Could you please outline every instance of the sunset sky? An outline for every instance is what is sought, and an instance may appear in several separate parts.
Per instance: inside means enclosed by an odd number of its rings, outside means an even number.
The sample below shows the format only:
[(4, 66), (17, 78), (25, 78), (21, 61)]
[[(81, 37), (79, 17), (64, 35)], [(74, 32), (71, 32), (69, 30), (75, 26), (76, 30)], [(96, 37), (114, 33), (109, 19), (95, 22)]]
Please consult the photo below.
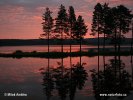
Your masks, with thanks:
[[(49, 7), (50, 9), (53, 13), (53, 18), (55, 18), (57, 14), (59, 6), (62, 4), (66, 7), (67, 11), (69, 6), (73, 6), (75, 9), (76, 15), (82, 15), (85, 20), (85, 21), (88, 26), (88, 34), (90, 33), (90, 28), (92, 18), (92, 14), (94, 7), (95, 6), (97, 2), (103, 3), (105, 2), (109, 2), (110, 6), (114, 6), (122, 4), (129, 8), (131, 10), (133, 10), (133, 0), (0, 0), (0, 38), (3, 39), (3, 38), (10, 39), (33, 39), (33, 38), (37, 39), (42, 32), (43, 34), (41, 22), (42, 22), (42, 15), (46, 7)], [(89, 35), (86, 36), (87, 37), (89, 37)], [(128, 36), (130, 36), (129, 34)]]

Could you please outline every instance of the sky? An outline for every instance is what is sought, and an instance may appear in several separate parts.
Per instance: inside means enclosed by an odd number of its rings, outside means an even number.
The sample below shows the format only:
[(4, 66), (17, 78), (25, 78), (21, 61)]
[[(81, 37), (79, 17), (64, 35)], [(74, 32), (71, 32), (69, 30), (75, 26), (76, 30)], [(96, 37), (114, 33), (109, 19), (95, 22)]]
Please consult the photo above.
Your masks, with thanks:
[[(0, 0), (0, 39), (38, 39), (40, 35), (41, 34), (43, 33), (42, 28), (42, 24), (41, 26), (42, 20), (42, 15), (46, 7), (49, 7), (52, 12), (53, 12), (52, 15), (54, 19), (57, 15), (58, 10), (60, 5), (63, 4), (66, 8), (68, 12), (68, 10), (69, 6), (73, 6), (75, 9), (76, 16), (78, 17), (78, 15), (82, 15), (85, 21), (85, 22), (88, 26), (88, 32), (86, 36), (84, 37), (88, 38), (92, 36), (89, 35), (91, 29), (92, 15), (94, 8), (94, 7), (98, 2), (102, 3), (109, 2), (110, 6), (116, 6), (122, 4), (129, 8), (131, 10), (133, 10), (133, 0)], [(130, 34), (127, 36), (130, 37)]]

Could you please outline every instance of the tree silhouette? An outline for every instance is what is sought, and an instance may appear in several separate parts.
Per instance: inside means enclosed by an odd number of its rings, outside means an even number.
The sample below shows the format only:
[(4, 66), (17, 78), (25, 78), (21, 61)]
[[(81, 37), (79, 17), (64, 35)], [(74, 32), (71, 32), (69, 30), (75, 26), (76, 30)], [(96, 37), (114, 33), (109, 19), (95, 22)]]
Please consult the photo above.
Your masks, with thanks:
[(77, 19), (73, 28), (74, 32), (72, 37), (79, 40), (80, 42), (80, 65), (81, 63), (81, 50), (82, 40), (86, 34), (88, 29), (87, 30), (87, 26), (86, 26), (83, 18), (81, 18), (83, 17), (79, 15)]
[(56, 20), (55, 25), (55, 32), (58, 34), (56, 36), (62, 39), (66, 38), (65, 37), (65, 34), (63, 34), (68, 32), (68, 16), (66, 12), (65, 6), (61, 5), (58, 12), (57, 18), (54, 20)]
[[(41, 34), (41, 37), (46, 38), (47, 38), (48, 44), (48, 55), (49, 53), (49, 39), (52, 38), (52, 34), (51, 34), (53, 30), (53, 19), (51, 15), (52, 12), (51, 12), (49, 8), (46, 8), (46, 10), (42, 17), (43, 17), (43, 23), (42, 21), (43, 28), (43, 32), (45, 33)], [(51, 68), (49, 68), (49, 64), (50, 60), (48, 56), (48, 64), (47, 71), (45, 73), (41, 73), (44, 74), (43, 80), (46, 80), (45, 83), (42, 84), (46, 87), (44, 87), (44, 92), (46, 92), (47, 98), (47, 100), (50, 100), (50, 98), (52, 95), (52, 93), (51, 93), (54, 87), (53, 85), (53, 81), (51, 77), (51, 73), (49, 69)]]
[[(120, 5), (116, 7), (113, 7), (111, 13), (112, 13), (113, 21), (112, 22), (114, 23), (113, 26), (110, 27), (113, 27), (112, 31), (114, 32), (111, 32), (115, 34), (112, 34), (113, 41), (116, 40), (118, 41), (115, 41), (117, 45), (118, 43), (118, 51), (120, 51), (120, 44), (123, 42), (121, 41), (124, 36), (124, 34), (128, 33), (130, 29), (129, 27), (130, 27), (132, 17), (133, 17), (130, 10), (124, 6), (122, 5)], [(115, 36), (116, 38), (117, 39), (114, 38)]]
[(53, 26), (54, 22), (53, 24), (53, 19), (51, 15), (52, 13), (48, 7), (47, 7), (45, 11), (45, 12), (42, 17), (43, 21), (42, 24), (43, 28), (43, 32), (45, 32), (39, 36), (41, 36), (41, 38), (45, 38), (50, 39), (48, 38), (52, 37), (51, 31), (52, 33), (53, 29)]
[(98, 36), (101, 32), (102, 34), (102, 20), (103, 14), (102, 16), (103, 10), (102, 5), (99, 3), (98, 2), (94, 8), (93, 17), (92, 22), (92, 26), (91, 31), (92, 31), (91, 35), (94, 35), (98, 34)]
[(73, 32), (74, 32), (72, 37), (75, 39), (83, 39), (86, 34), (88, 29), (87, 28), (87, 24), (86, 26), (84, 20), (81, 15), (79, 15), (77, 19), (73, 28)]
[[(69, 6), (68, 15), (69, 30), (70, 44), (70, 54), (71, 54), (72, 50), (71, 52), (72, 46), (72, 44), (71, 44), (73, 37), (74, 31), (73, 27), (74, 27), (76, 21), (76, 17), (75, 12), (73, 6)], [(72, 59), (71, 55), (70, 56), (70, 76), (69, 89), (69, 96), (70, 100), (74, 100), (76, 89), (76, 85), (74, 80), (73, 79), (73, 72), (72, 67), (73, 69), (72, 63)]]
[(92, 22), (92, 26), (91, 31), (92, 31), (91, 35), (96, 35), (97, 33), (98, 37), (98, 73), (99, 71), (99, 41), (100, 43), (99, 38), (100, 33), (102, 33), (103, 22), (102, 18), (103, 20), (103, 16), (102, 12), (103, 14), (103, 9), (101, 4), (99, 3), (98, 2), (94, 8), (93, 17)]
[[(70, 55), (71, 53), (71, 48), (72, 50), (71, 45), (72, 36), (74, 32), (73, 28), (75, 24), (76, 20), (76, 17), (75, 12), (73, 6), (69, 6), (68, 15), (68, 19), (69, 29), (70, 43)], [(70, 66), (72, 66), (71, 55), (70, 57)]]
[[(111, 13), (111, 8), (110, 8), (108, 3), (106, 3), (102, 5), (102, 12), (101, 10), (102, 14), (101, 17), (102, 15), (101, 19), (102, 21), (101, 26), (102, 24), (101, 28), (102, 26), (101, 30), (104, 38), (103, 39), (103, 52), (107, 52), (105, 50), (105, 42), (109, 35), (112, 34), (112, 23), (113, 25), (112, 20), (113, 20), (111, 16), (110, 18), (111, 14), (110, 11)], [(103, 60), (104, 70), (105, 68), (105, 57), (103, 54)]]
[(43, 32), (45, 33), (41, 34), (42, 39), (43, 38), (47, 38), (48, 44), (48, 53), (49, 51), (49, 39), (52, 38), (53, 34), (51, 34), (53, 30), (54, 25), (52, 15), (51, 17), (51, 13), (52, 13), (48, 7), (47, 7), (45, 11), (45, 12), (42, 17), (43, 21), (42, 23), (43, 27)]
[(70, 37), (71, 39), (73, 37), (74, 31), (73, 27), (74, 27), (76, 21), (76, 17), (75, 12), (73, 6), (69, 6), (68, 15), (68, 21), (69, 25)]
[[(63, 34), (68, 32), (68, 16), (66, 12), (65, 6), (61, 5), (59, 9), (55, 24), (55, 33), (56, 31), (61, 39), (61, 51), (63, 54), (63, 40), (65, 37), (64, 38), (65, 34)], [(63, 66), (63, 58), (61, 59), (62, 61), (62, 68)], [(63, 71), (63, 68), (62, 69)]]

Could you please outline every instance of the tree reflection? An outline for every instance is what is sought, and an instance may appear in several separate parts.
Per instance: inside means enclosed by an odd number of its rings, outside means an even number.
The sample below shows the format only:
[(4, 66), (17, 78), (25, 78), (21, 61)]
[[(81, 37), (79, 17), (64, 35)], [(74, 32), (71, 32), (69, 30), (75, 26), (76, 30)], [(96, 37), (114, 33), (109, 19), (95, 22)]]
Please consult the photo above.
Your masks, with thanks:
[[(54, 68), (53, 71), (53, 77), (55, 81), (53, 82), (55, 82), (56, 90), (58, 91), (58, 95), (59, 95), (61, 100), (65, 100), (67, 93), (68, 95), (68, 89), (69, 85), (68, 81), (69, 83), (69, 69), (68, 69), (61, 65), (63, 64), (59, 63), (58, 64), (57, 68)], [(63, 67), (63, 71), (62, 69)]]
[[(45, 69), (41, 69), (41, 73), (43, 76), (43, 84), (42, 84), (44, 88), (44, 94), (46, 95), (47, 99), (48, 100), (50, 100), (51, 97), (54, 92), (54, 90), (58, 91), (58, 94), (60, 98), (60, 100), (65, 100), (68, 95), (70, 99), (70, 100), (74, 100), (75, 94), (77, 90), (77, 89), (82, 90), (83, 88), (88, 75), (85, 69), (84, 68), (85, 63), (80, 64), (79, 61), (77, 64), (73, 64), (72, 67), (68, 68), (63, 67), (65, 66), (62, 67), (62, 64), (58, 62), (58, 66), (55, 68), (51, 68), (51, 70), (48, 66), (48, 69), (44, 70)], [(63, 70), (61, 69), (63, 68)]]
[[(127, 94), (127, 97), (130, 93), (131, 89), (131, 75), (123, 68), (125, 68), (125, 64), (121, 61), (123, 60), (118, 60), (115, 56), (115, 59), (113, 59), (109, 60), (109, 64), (105, 64), (105, 68), (106, 68), (104, 71), (102, 70), (99, 71), (99, 74), (97, 73), (95, 69), (91, 70), (92, 74), (91, 73), (92, 78), (93, 88), (96, 100), (100, 100), (104, 99), (106, 100), (111, 96), (100, 96), (100, 94), (117, 94), (115, 93), (125, 94), (125, 96), (118, 96), (119, 99), (122, 98), (126, 97)], [(97, 76), (99, 75), (99, 77)]]
[(42, 76), (43, 74), (43, 81), (42, 85), (44, 86), (43, 89), (44, 93), (46, 94), (47, 100), (50, 100), (51, 96), (52, 98), (52, 93), (55, 87), (54, 86), (54, 81), (52, 75), (52, 70), (50, 69), (46, 69), (46, 70), (45, 72), (43, 68), (40, 69)]

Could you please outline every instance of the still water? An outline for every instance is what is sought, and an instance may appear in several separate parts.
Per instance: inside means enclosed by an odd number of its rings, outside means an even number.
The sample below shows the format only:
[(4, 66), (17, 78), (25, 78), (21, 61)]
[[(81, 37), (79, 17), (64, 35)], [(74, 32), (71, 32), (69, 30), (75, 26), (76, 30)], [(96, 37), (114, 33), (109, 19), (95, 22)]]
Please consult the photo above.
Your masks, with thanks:
[[(49, 95), (48, 91), (46, 94), (46, 87), (44, 90), (44, 85), (42, 85), (48, 81), (44, 80), (44, 77), (40, 70), (41, 69), (47, 70), (48, 64), (48, 59), (42, 58), (23, 58), (19, 59), (9, 58), (0, 58), (0, 100), (16, 100), (16, 99), (19, 100), (132, 100), (133, 96), (133, 89), (131, 89), (131, 88), (127, 91), (130, 92), (128, 96), (120, 98), (110, 97), (112, 98), (101, 99), (97, 99), (94, 90), (93, 81), (92, 83), (92, 78), (90, 70), (95, 69), (97, 72), (97, 56), (93, 57), (84, 57), (86, 56), (82, 57), (82, 62), (86, 63), (84, 66), (84, 70), (86, 71), (88, 75), (84, 81), (83, 82), (81, 81), (78, 83), (82, 82), (82, 88), (76, 88), (72, 90), (75, 90), (71, 92), (76, 93), (71, 96), (70, 93), (62, 91), (59, 86), (52, 90), (52, 95)], [(129, 75), (132, 75), (132, 66), (130, 62), (130, 56), (123, 56), (122, 55), (121, 60), (125, 65), (124, 71), (129, 73)], [(27, 97), (10, 97), (10, 98), (2, 96), (5, 94), (3, 93), (23, 93), (27, 94)], [(54, 68), (56, 69), (58, 66), (57, 62), (59, 62), (62, 60), (60, 59), (50, 59), (50, 63), (49, 67)], [(68, 68), (67, 69), (71, 68), (70, 65), (70, 57), (63, 59), (64, 63), (64, 68)], [(104, 57), (100, 56), (100, 66), (99, 70), (103, 70), (104, 69), (103, 64), (103, 58)], [(79, 62), (79, 57), (72, 57), (72, 64), (76, 64), (75, 65)], [(105, 57), (105, 63), (107, 64), (111, 63), (109, 61), (110, 59), (114, 59), (113, 55), (112, 57)], [(64, 99), (63, 97), (61, 97), (61, 91), (62, 92), (63, 92)], [(132, 83), (131, 83), (130, 84), (132, 87), (133, 85)], [(132, 82), (132, 78), (130, 76), (131, 80)], [(127, 74), (124, 75), (127, 76)], [(60, 90), (60, 92), (57, 90)], [(66, 83), (61, 83), (64, 84)]]

